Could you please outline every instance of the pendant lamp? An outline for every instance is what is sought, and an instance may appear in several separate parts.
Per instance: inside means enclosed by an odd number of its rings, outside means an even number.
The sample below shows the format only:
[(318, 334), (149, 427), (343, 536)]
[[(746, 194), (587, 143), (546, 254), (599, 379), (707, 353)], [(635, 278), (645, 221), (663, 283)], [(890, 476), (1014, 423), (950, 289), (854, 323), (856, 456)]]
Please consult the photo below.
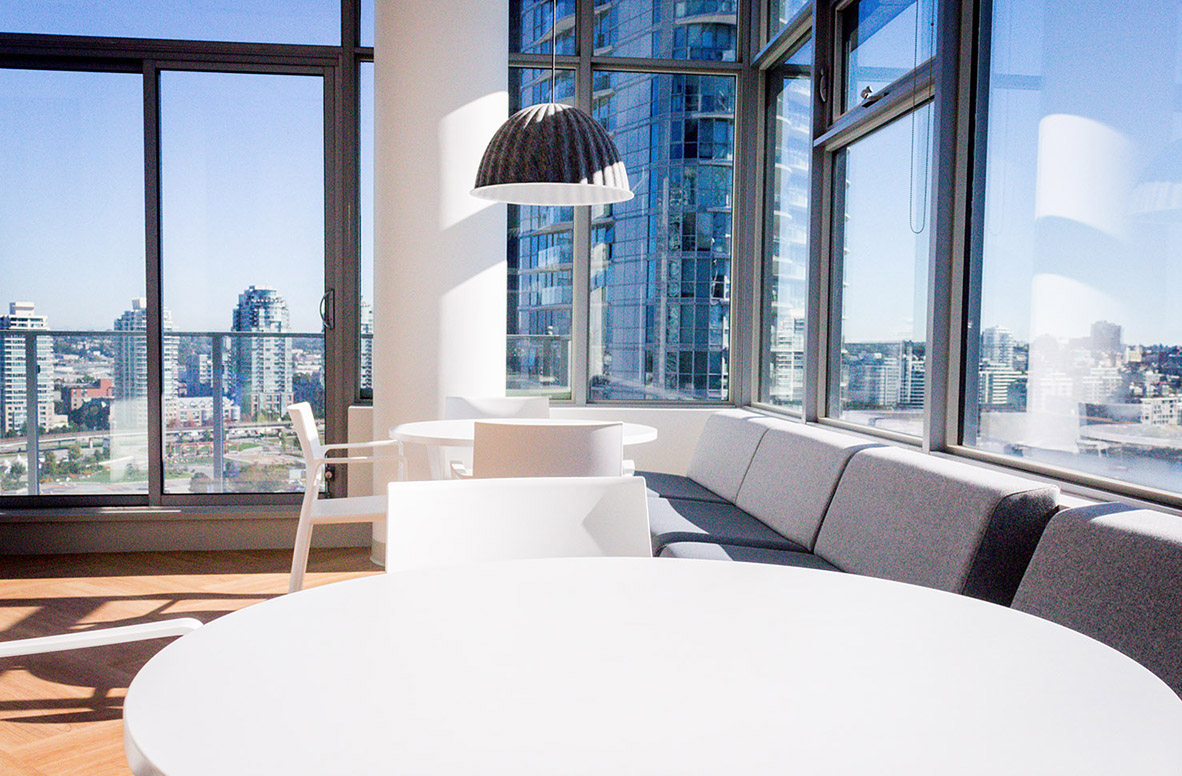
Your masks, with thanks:
[[(513, 204), (555, 206), (604, 204), (632, 199), (626, 170), (616, 146), (604, 128), (588, 114), (578, 108), (554, 102), (556, 39), (552, 38), (551, 101), (522, 109), (509, 118), (496, 132), (482, 158), (472, 196)], [(552, 27), (557, 28), (552, 9)]]

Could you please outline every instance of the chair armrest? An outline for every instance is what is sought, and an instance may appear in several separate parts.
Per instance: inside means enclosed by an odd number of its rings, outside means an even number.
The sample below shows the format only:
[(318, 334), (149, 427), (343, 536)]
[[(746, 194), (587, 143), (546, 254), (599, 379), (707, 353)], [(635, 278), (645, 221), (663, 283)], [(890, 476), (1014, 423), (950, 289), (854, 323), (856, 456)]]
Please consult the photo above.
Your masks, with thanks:
[(396, 461), (402, 458), (402, 456), (389, 457), (379, 456), (350, 456), (346, 457), (316, 459), (316, 463), (323, 464), (334, 465), (339, 464), (370, 463)]
[(133, 625), (94, 629), (51, 636), (14, 640), (0, 643), (0, 657), (23, 656), (83, 648), (105, 646), (137, 641), (184, 635), (201, 627), (202, 623), (194, 618), (176, 618), (167, 620)]
[(402, 444), (400, 440), (388, 439), (390, 440), (383, 440), (325, 445), (320, 448), (326, 452), (362, 448), (371, 448), (391, 446), (396, 446), (401, 451)]
[(630, 459), (624, 459), (622, 462), (622, 476), (633, 476), (636, 472), (636, 465), (634, 460)]
[(472, 472), (467, 469), (461, 461), (450, 461), (450, 470), (452, 478), (461, 479), (469, 479), (473, 477)]

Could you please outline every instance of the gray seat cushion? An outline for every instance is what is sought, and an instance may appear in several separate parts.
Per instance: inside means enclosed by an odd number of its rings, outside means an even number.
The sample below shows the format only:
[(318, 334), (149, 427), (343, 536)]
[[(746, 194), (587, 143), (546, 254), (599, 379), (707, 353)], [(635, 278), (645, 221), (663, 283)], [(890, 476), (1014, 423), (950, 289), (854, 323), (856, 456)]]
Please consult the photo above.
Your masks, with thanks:
[(1107, 504), (1066, 510), (1056, 515), (1046, 528), (1012, 603), (1014, 608), (1048, 619), (1102, 641), (1146, 666), (1182, 696), (1182, 518), (1157, 512)]
[(644, 478), (650, 495), (659, 497), (705, 501), (711, 501), (717, 503), (727, 503), (725, 499), (686, 476), (658, 472), (638, 471), (635, 474)]
[(817, 569), (831, 571), (840, 571), (824, 560), (810, 553), (778, 550), (766, 548), (702, 543), (698, 542), (676, 542), (664, 546), (658, 557), (686, 558), (764, 563)]
[(783, 537), (757, 519), (731, 504), (688, 500), (650, 498), (648, 502), (650, 530), (652, 535), (654, 555), (658, 554), (664, 545), (675, 542), (714, 543), (724, 542), (754, 547), (776, 548), (787, 550), (803, 550), (804, 548)]
[(848, 435), (798, 422), (767, 418), (754, 421), (767, 427), (749, 466), (735, 501), (736, 505), (806, 549), (812, 549), (828, 506), (847, 463), (856, 452), (876, 445)]
[(763, 416), (740, 410), (724, 410), (712, 414), (707, 420), (700, 435), (687, 473), (688, 477), (729, 502), (734, 502), (753, 455), (767, 429), (766, 425), (754, 422)]
[(1043, 528), (1056, 509), (1058, 488), (964, 463), (895, 447), (876, 447), (858, 451), (847, 464), (813, 548), (817, 555), (844, 571), (923, 585), (1009, 605)]

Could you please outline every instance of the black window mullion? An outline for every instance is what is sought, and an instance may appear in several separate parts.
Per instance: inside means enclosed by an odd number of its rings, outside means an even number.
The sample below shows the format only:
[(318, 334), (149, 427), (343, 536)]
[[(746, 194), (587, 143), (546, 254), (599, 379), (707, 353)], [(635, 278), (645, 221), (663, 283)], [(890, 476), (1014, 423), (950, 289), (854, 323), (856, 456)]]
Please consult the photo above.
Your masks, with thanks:
[(148, 467), (149, 505), (160, 505), (164, 483), (163, 378), (161, 224), (160, 105), (159, 73), (156, 61), (146, 60), (143, 65), (144, 101), (145, 226), (147, 322), (146, 331), (148, 432)]

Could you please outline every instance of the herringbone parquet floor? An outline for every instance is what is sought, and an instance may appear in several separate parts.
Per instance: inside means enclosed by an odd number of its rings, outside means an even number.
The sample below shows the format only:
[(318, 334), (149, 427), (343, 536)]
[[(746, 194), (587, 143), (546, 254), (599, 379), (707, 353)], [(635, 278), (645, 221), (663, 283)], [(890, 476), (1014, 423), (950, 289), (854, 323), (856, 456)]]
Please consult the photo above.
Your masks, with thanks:
[[(0, 557), (0, 640), (57, 634), (88, 627), (130, 624), (178, 616), (190, 616), (205, 621), (286, 592), (291, 551), (243, 551), (239, 552), (189, 552)], [(158, 640), (21, 658), (0, 659), (0, 774), (7, 776), (129, 776), (122, 744), (122, 699), (135, 672), (168, 641)], [(380, 570), (368, 561), (369, 549), (313, 550), (306, 587), (372, 574)]]

